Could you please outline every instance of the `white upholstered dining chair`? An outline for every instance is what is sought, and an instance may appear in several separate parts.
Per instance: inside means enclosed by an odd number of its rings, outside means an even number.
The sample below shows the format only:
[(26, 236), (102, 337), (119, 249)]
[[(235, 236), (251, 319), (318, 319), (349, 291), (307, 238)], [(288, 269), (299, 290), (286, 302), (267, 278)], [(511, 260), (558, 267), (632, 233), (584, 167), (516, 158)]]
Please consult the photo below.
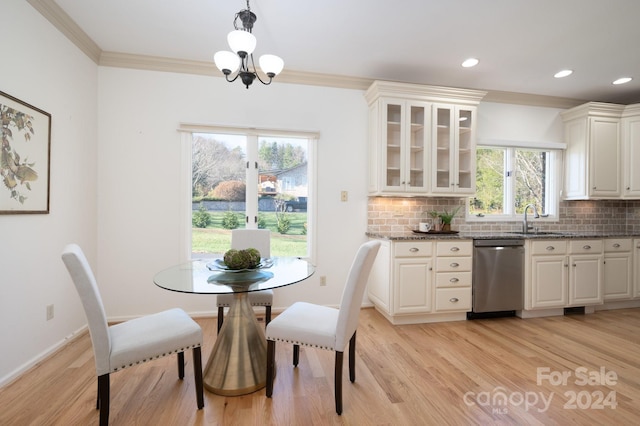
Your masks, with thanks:
[[(270, 235), (271, 231), (267, 229), (233, 229), (231, 235), (231, 249), (241, 249), (254, 248), (258, 250), (263, 258), (270, 258)], [(273, 290), (262, 290), (248, 293), (249, 303), (253, 306), (265, 306), (265, 325), (271, 321), (271, 312), (273, 297)], [(221, 294), (217, 295), (218, 319), (217, 326), (218, 332), (222, 326), (224, 315), (224, 308), (230, 306), (234, 296), (231, 292), (227, 294)]]
[(100, 410), (100, 426), (108, 426), (110, 398), (110, 374), (135, 365), (175, 353), (178, 355), (178, 377), (184, 379), (184, 351), (192, 348), (196, 391), (197, 406), (199, 410), (204, 406), (202, 365), (201, 358), (202, 328), (181, 309), (172, 309), (109, 326), (95, 278), (86, 257), (78, 245), (70, 244), (65, 247), (62, 254), (62, 259), (74, 283), (83, 305), (87, 319), (92, 343), (98, 380), (97, 406)]
[(356, 331), (364, 292), (372, 266), (380, 246), (380, 241), (371, 241), (361, 245), (351, 266), (343, 293), (339, 309), (302, 302), (296, 302), (271, 321), (266, 328), (267, 350), (267, 373), (266, 396), (271, 398), (273, 391), (273, 384), (275, 373), (275, 353), (276, 341), (293, 343), (293, 365), (298, 366), (300, 345), (335, 351), (335, 375), (334, 379), (336, 412), (340, 415), (342, 411), (342, 370), (344, 350), (349, 342), (349, 375), (351, 383), (355, 381), (355, 365)]

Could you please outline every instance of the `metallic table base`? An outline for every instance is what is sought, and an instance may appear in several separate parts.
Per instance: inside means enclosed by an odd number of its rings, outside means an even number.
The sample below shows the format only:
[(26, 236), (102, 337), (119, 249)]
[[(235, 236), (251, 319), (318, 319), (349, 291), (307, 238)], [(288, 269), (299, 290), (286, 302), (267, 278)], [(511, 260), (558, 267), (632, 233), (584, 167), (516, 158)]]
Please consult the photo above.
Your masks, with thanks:
[(254, 392), (266, 386), (266, 370), (267, 344), (263, 330), (257, 321), (248, 299), (248, 293), (234, 293), (234, 300), (226, 317), (204, 371), (204, 388), (216, 394), (226, 396), (237, 396)]

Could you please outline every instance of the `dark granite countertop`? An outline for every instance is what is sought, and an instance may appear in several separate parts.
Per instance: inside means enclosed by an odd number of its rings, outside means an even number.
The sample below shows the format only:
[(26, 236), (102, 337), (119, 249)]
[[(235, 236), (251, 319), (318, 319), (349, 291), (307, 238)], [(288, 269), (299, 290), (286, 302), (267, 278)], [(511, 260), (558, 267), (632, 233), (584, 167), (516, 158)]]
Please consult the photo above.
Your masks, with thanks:
[(369, 232), (366, 233), (367, 237), (397, 241), (408, 240), (439, 239), (542, 239), (574, 239), (627, 238), (640, 237), (639, 233), (613, 232), (569, 232), (531, 233), (525, 234), (521, 233), (496, 231), (497, 232), (470, 232), (448, 233), (426, 233), (404, 232), (391, 233)]

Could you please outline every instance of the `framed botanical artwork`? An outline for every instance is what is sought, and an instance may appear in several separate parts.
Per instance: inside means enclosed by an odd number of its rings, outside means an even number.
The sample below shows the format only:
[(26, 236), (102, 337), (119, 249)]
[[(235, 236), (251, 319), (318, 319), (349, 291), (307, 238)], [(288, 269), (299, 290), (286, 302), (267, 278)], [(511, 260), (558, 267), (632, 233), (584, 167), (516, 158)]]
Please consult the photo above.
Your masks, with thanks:
[(51, 115), (10, 95), (0, 91), (0, 116), (1, 132), (0, 167), (0, 214), (49, 214)]

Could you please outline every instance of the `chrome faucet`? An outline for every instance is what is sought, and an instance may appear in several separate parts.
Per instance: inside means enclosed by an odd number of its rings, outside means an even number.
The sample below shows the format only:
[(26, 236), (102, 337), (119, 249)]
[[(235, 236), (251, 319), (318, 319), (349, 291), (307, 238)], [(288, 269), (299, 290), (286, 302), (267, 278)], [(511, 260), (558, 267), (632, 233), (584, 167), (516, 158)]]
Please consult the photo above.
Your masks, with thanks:
[(533, 208), (534, 212), (534, 218), (539, 218), (540, 216), (535, 205), (536, 204), (527, 204), (524, 210), (523, 233), (527, 234), (530, 230), (534, 229), (534, 227), (529, 225), (528, 222), (527, 212), (530, 207)]

